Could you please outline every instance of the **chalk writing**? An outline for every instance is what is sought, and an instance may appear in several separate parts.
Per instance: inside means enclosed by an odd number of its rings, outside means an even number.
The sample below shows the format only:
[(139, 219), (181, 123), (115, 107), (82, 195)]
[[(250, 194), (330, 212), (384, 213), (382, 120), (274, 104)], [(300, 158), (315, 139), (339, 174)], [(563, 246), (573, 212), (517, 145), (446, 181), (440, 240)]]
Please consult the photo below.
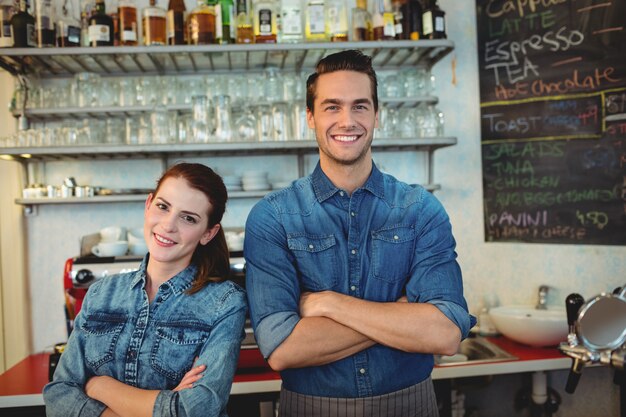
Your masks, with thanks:
[(626, 44), (623, 40), (626, 20), (622, 3), (612, 2), (579, 4), (580, 0), (477, 0), (481, 112), (481, 132), (485, 239), (491, 241), (508, 241), (626, 245), (626, 59)]

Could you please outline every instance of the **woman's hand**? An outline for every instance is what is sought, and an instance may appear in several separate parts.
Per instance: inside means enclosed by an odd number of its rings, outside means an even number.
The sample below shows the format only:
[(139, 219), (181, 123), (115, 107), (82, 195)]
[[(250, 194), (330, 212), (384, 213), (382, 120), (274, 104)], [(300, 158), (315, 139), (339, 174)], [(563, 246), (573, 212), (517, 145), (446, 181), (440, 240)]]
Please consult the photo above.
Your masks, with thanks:
[[(195, 366), (187, 372), (183, 377), (178, 386), (173, 389), (173, 391), (180, 391), (184, 389), (192, 388), (194, 383), (201, 379), (203, 375), (202, 372), (206, 369), (206, 365), (198, 365), (200, 366)], [(195, 365), (195, 360), (193, 364)]]

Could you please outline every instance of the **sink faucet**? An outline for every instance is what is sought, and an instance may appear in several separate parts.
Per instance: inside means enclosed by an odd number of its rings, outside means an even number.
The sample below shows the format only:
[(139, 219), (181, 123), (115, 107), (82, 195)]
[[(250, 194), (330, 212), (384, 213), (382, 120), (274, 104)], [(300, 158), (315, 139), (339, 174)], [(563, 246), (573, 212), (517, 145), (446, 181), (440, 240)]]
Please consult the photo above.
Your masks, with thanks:
[(545, 285), (541, 285), (539, 288), (538, 295), (538, 301), (535, 309), (539, 309), (543, 310), (547, 309), (547, 295), (549, 290), (549, 286)]

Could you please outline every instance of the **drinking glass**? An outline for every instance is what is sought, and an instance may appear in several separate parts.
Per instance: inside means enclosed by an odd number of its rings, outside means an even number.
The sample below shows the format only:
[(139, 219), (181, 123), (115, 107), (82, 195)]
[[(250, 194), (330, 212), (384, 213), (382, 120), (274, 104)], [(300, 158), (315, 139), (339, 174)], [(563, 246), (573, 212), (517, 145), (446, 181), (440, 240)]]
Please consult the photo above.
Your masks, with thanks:
[(215, 113), (215, 140), (219, 142), (231, 141), (233, 134), (232, 118), (230, 100), (230, 96), (226, 95), (218, 95), (213, 98), (213, 105)]
[(388, 98), (396, 98), (401, 96), (401, 86), (400, 82), (401, 82), (400, 78), (395, 74), (391, 74), (384, 78), (383, 85), (382, 84), (383, 90), (383, 97)]
[(168, 112), (166, 107), (159, 105), (160, 106), (155, 106), (150, 116), (151, 130), (152, 143), (163, 144), (169, 142), (169, 125)]
[(135, 106), (137, 103), (137, 86), (136, 88), (137, 79), (133, 78), (120, 78), (118, 81), (118, 89), (119, 95), (118, 102), (120, 106), (126, 107)]
[(77, 103), (78, 107), (92, 107), (98, 105), (98, 95), (100, 88), (100, 75), (94, 73), (84, 72), (75, 75), (74, 82), (74, 86), (75, 96), (78, 98)]
[(191, 131), (192, 135), (190, 139), (194, 142), (200, 142), (205, 143), (209, 141), (211, 127), (209, 117), (209, 101), (207, 95), (197, 95), (192, 97), (192, 127)]
[(282, 78), (277, 68), (273, 67), (270, 67), (265, 70), (264, 84), (265, 100), (271, 103), (280, 101), (284, 101), (284, 92)]
[(257, 132), (258, 140), (262, 142), (271, 141), (273, 137), (273, 120), (271, 105), (262, 103), (256, 106)]
[(311, 133), (311, 129), (309, 129), (307, 121), (306, 104), (302, 101), (297, 101), (292, 104), (292, 136), (294, 140), (306, 140), (310, 139)]
[(125, 120), (125, 143), (131, 145), (135, 145), (139, 143), (139, 137), (138, 139), (139, 131), (138, 133), (140, 121), (138, 117), (127, 117)]
[(151, 137), (152, 133), (150, 122), (150, 115), (144, 115), (137, 117), (137, 143), (141, 145), (146, 144), (150, 144), (152, 141)]
[(126, 128), (124, 119), (116, 118), (109, 118), (106, 122), (106, 143), (115, 144), (119, 144), (124, 143), (125, 139), (125, 132)]
[(290, 123), (289, 111), (287, 103), (283, 102), (277, 102), (272, 105), (272, 114), (273, 136), (273, 140), (280, 141), (286, 141), (290, 139), (289, 136), (291, 134)]
[(251, 107), (245, 106), (242, 112), (235, 122), (235, 128), (237, 135), (237, 139), (241, 141), (247, 142), (254, 141), (256, 137), (257, 133), (257, 122), (255, 117), (250, 108)]

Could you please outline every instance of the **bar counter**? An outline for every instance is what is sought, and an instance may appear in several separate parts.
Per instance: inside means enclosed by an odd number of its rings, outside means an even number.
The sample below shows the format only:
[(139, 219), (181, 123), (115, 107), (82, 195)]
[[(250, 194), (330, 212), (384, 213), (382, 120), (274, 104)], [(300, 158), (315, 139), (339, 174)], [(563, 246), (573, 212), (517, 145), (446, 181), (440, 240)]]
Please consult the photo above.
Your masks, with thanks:
[[(450, 379), (477, 376), (568, 369), (571, 364), (571, 359), (564, 355), (556, 348), (535, 348), (522, 345), (503, 337), (487, 337), (488, 340), (516, 357), (516, 359), (483, 363), (460, 362), (456, 364), (443, 366), (435, 366), (432, 375), (432, 379)], [(0, 408), (43, 406), (42, 389), (48, 381), (48, 353), (37, 353), (29, 356), (0, 375)], [(231, 395), (237, 395), (280, 391), (281, 380), (279, 374), (266, 367), (246, 367), (239, 369), (232, 386)], [(261, 354), (255, 349), (242, 350), (240, 362), (257, 362)]]

